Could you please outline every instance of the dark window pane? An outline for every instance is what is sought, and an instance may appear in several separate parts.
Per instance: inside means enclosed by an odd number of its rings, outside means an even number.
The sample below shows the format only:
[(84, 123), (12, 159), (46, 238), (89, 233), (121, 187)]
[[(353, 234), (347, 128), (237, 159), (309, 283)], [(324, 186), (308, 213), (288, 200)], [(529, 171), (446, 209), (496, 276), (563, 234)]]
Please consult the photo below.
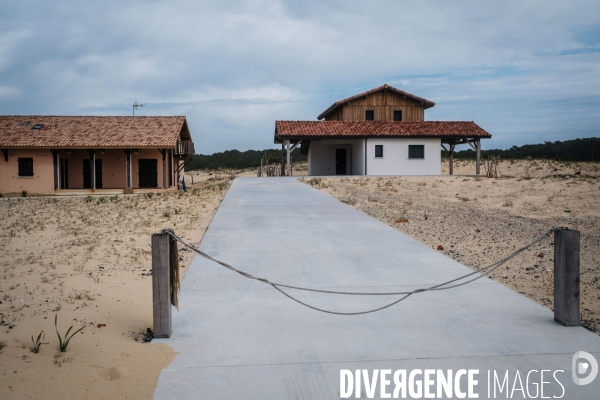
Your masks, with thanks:
[(375, 157), (383, 157), (383, 145), (375, 145)]
[(374, 120), (374, 111), (372, 110), (366, 110), (365, 116), (365, 120)]
[(409, 159), (415, 158), (417, 159), (421, 158), (420, 159), (424, 158), (424, 145), (409, 145)]
[(394, 110), (393, 120), (396, 121), (402, 121), (402, 111), (400, 110)]
[(18, 161), (18, 175), (21, 176), (33, 176), (33, 158), (19, 158)]

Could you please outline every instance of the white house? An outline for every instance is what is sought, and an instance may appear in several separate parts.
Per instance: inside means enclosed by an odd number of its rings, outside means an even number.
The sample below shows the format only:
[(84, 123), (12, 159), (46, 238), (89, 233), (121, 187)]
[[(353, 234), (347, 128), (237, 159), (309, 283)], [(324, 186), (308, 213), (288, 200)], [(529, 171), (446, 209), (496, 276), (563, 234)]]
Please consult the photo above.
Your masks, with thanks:
[(274, 142), (282, 145), (282, 151), (288, 150), (288, 166), (289, 162), (289, 152), (300, 144), (301, 153), (308, 155), (310, 175), (441, 175), (441, 147), (450, 153), (450, 174), (452, 174), (452, 157), (456, 144), (469, 144), (477, 153), (476, 173), (479, 175), (480, 139), (492, 136), (473, 122), (451, 121), (424, 121), (424, 111), (436, 104), (384, 84), (380, 87), (334, 103), (318, 117), (319, 121), (276, 121)]

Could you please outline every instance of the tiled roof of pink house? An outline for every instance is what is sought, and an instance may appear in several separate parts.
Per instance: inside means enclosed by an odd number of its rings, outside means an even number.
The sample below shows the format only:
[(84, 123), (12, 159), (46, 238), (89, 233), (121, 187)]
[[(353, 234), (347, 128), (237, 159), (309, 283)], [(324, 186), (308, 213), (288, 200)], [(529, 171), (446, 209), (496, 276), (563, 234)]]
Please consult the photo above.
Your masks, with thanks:
[(185, 116), (36, 116), (0, 116), (0, 148), (32, 147), (37, 148), (138, 148), (144, 147), (159, 148), (173, 147), (181, 134), (183, 140), (191, 140)]

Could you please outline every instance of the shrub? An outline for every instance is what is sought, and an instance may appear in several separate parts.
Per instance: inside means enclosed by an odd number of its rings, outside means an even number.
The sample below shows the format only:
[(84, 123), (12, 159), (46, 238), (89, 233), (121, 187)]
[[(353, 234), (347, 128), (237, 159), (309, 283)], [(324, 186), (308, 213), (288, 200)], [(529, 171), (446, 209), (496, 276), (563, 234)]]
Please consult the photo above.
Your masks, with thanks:
[(39, 333), (39, 334), (36, 340), (34, 340), (33, 334), (31, 338), (33, 345), (30, 350), (34, 353), (38, 353), (41, 345), (44, 344), (50, 344), (46, 342), (42, 342), (41, 340), (45, 338), (45, 334), (43, 330)]
[(66, 352), (67, 347), (72, 337), (79, 332), (85, 328), (83, 327), (80, 328), (74, 332), (69, 336), (69, 334), (73, 326), (70, 327), (65, 334), (64, 338), (64, 342), (63, 339), (58, 331), (57, 324), (57, 315), (55, 315), (55, 325), (56, 331), (59, 341), (59, 347), (61, 352)]

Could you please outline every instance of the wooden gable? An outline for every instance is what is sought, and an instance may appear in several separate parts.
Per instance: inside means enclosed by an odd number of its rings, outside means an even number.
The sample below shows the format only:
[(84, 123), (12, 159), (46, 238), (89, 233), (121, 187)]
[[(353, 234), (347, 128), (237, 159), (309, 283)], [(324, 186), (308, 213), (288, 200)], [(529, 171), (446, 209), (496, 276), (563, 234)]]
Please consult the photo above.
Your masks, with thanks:
[(377, 92), (368, 94), (363, 97), (350, 100), (346, 103), (341, 105), (324, 117), (326, 121), (360, 121), (365, 120), (366, 112), (372, 110), (375, 121), (394, 121), (394, 111), (401, 111), (402, 115), (402, 121), (406, 121), (411, 122), (424, 120), (425, 105), (421, 102), (403, 95), (387, 90), (382, 90)]

